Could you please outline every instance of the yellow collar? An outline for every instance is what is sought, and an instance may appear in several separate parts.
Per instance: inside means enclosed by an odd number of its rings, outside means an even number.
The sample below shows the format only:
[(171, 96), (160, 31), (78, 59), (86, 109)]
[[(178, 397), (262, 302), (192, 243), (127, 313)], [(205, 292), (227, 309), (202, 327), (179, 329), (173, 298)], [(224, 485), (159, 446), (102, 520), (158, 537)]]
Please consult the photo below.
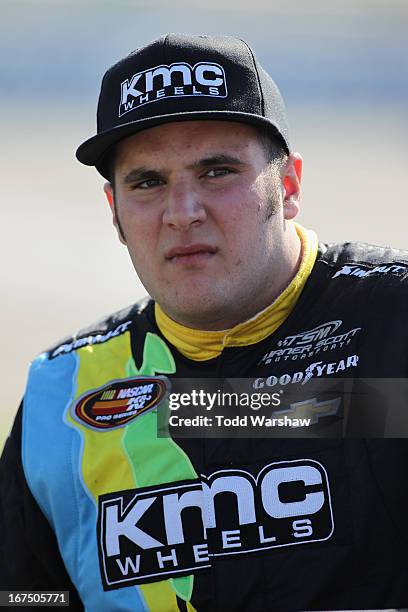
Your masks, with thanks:
[(276, 299), (273, 303), (250, 319), (227, 330), (215, 331), (205, 331), (189, 328), (174, 321), (155, 303), (155, 316), (158, 327), (166, 339), (177, 348), (179, 352), (188, 358), (195, 361), (207, 361), (220, 355), (224, 347), (234, 347), (245, 346), (257, 343), (269, 336), (282, 324), (294, 307), (309, 276), (316, 260), (318, 245), (318, 240), (315, 232), (306, 229), (295, 223), (296, 230), (302, 243), (302, 260), (298, 272), (287, 287)]

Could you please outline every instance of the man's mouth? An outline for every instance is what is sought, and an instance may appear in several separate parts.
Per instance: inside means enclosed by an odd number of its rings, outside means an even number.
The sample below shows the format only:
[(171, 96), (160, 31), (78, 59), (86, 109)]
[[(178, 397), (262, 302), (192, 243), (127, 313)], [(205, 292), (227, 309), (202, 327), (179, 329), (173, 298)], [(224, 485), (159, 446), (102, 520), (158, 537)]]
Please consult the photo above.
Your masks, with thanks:
[(165, 258), (167, 261), (185, 263), (200, 263), (212, 257), (218, 250), (217, 248), (206, 244), (197, 243), (185, 246), (183, 245), (177, 246), (170, 249), (165, 253)]

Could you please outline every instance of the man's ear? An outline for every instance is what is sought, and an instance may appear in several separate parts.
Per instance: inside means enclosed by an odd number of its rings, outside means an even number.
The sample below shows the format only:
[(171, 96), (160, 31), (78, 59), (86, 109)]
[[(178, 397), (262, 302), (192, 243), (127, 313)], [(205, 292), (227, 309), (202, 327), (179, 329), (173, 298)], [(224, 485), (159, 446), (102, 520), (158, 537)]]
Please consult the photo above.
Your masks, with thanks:
[(126, 245), (125, 237), (124, 237), (121, 229), (120, 224), (117, 218), (117, 213), (115, 203), (114, 195), (114, 191), (111, 183), (105, 183), (103, 188), (109, 204), (111, 210), (112, 216), (112, 222), (116, 229), (119, 239), (122, 244)]
[(292, 153), (290, 154), (283, 170), (282, 184), (283, 190), (283, 205), (284, 219), (289, 220), (295, 218), (300, 210), (301, 183), (303, 158), (297, 153)]

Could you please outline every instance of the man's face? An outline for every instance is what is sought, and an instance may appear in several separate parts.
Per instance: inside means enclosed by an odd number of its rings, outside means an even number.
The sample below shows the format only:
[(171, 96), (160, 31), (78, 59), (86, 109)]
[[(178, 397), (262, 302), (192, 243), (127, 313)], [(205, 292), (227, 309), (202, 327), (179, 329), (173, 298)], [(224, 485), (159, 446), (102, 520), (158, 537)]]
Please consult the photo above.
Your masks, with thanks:
[[(188, 326), (203, 329), (225, 329), (250, 317), (270, 303), (283, 288), (293, 274), (289, 269), (299, 257), (299, 249), (294, 254), (294, 229), (287, 227), (287, 220), (295, 215), (290, 199), (282, 185), (293, 192), (289, 177), (297, 179), (292, 158), (282, 171), (268, 164), (265, 150), (255, 129), (245, 124), (221, 121), (192, 121), (179, 123), (171, 123), (145, 130), (122, 141), (117, 148), (114, 192), (109, 184), (105, 187), (114, 215), (114, 223), (123, 229), (122, 241), (126, 244), (136, 271), (148, 292), (173, 319)], [(286, 197), (290, 206), (283, 206)], [(115, 199), (116, 211), (111, 202)]]

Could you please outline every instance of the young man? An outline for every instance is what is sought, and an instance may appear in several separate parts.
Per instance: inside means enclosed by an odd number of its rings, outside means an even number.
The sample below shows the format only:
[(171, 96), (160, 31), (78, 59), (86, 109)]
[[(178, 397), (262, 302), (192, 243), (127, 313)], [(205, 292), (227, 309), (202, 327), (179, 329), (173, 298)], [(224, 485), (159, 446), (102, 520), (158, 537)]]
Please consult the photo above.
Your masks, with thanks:
[[(385, 434), (386, 400), (379, 392), (365, 401), (368, 386), (358, 386), (362, 378), (405, 380), (408, 370), (406, 317), (408, 253), (362, 244), (319, 245), (315, 234), (293, 223), (299, 208), (302, 161), (290, 146), (283, 103), (278, 90), (245, 43), (232, 38), (167, 35), (126, 57), (109, 69), (103, 80), (98, 110), (98, 133), (78, 148), (77, 159), (98, 169), (108, 180), (105, 190), (118, 234), (151, 298), (109, 317), (40, 355), (32, 364), (25, 396), (2, 460), (2, 589), (62, 589), (71, 591), (71, 605), (92, 610), (320, 610), (400, 608), (408, 603), (405, 523), (407, 446), (405, 441), (364, 439)], [(162, 437), (158, 434), (158, 408), (179, 379), (247, 379), (252, 390), (281, 391), (277, 416), (309, 415), (312, 432), (301, 437), (286, 436)], [(323, 377), (329, 387), (315, 386)]]

